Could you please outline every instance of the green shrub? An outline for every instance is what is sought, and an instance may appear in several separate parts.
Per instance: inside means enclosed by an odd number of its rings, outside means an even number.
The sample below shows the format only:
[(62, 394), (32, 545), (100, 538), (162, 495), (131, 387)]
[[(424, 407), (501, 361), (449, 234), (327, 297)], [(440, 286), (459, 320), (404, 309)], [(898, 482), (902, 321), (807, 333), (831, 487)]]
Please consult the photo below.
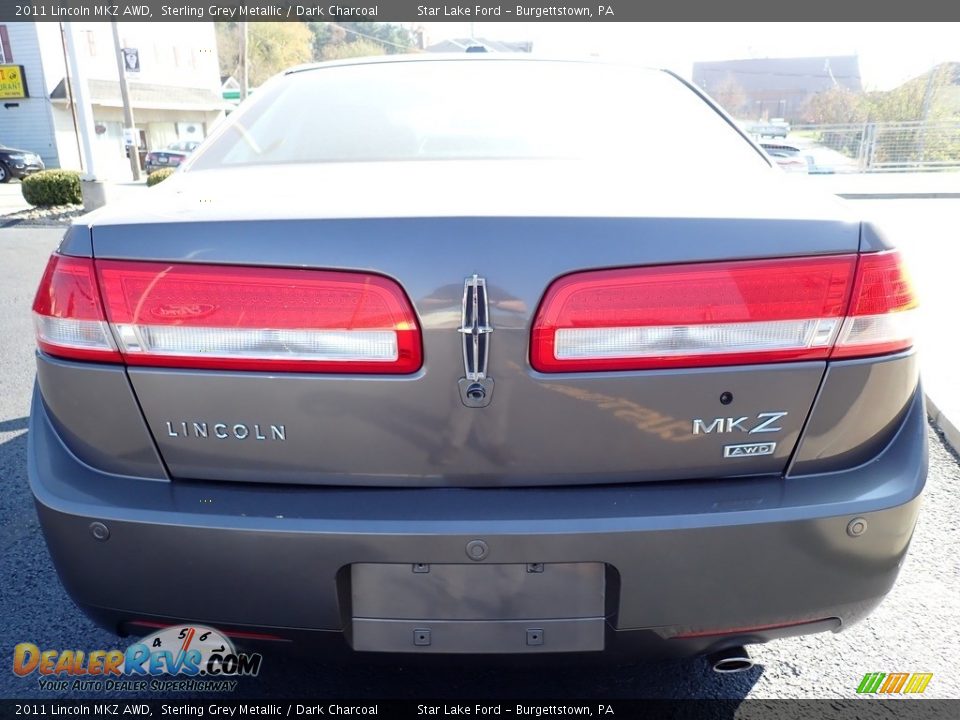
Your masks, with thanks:
[(22, 180), (22, 195), (30, 205), (44, 207), (72, 204), (82, 204), (82, 199), (80, 181), (80, 174), (75, 171), (52, 169), (32, 174)]
[(163, 168), (152, 172), (148, 176), (146, 182), (147, 187), (151, 187), (161, 182), (170, 176), (175, 170), (174, 168)]

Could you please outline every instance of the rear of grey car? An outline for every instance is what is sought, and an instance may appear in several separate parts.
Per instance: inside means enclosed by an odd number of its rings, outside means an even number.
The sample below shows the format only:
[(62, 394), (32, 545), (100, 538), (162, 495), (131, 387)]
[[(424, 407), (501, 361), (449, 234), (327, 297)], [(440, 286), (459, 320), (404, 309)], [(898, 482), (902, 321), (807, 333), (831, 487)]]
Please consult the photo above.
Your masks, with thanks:
[[(669, 74), (614, 65), (474, 56), (470, 58), (342, 63), (294, 70), (267, 85), (138, 208), (104, 208), (70, 229), (48, 267), (36, 297), (37, 375), (29, 437), (29, 476), (47, 543), (63, 584), (78, 605), (107, 628), (125, 634), (190, 620), (243, 637), (327, 637), (365, 652), (528, 654), (613, 650), (666, 656), (716, 652), (786, 636), (844, 629), (866, 616), (892, 587), (908, 548), (926, 475), (925, 415), (910, 327), (915, 300), (898, 254), (875, 228), (852, 217), (837, 200), (784, 190), (782, 174), (706, 99)], [(725, 156), (721, 171), (689, 173), (677, 150), (692, 131)]]

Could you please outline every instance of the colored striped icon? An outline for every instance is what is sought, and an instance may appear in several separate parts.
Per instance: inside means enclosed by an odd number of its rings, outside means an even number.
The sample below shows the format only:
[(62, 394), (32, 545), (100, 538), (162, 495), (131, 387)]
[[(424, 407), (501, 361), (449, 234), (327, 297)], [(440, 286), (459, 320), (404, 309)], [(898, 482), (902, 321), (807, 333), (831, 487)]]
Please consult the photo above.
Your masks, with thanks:
[(918, 694), (923, 693), (933, 676), (933, 673), (890, 673), (874, 672), (876, 673), (866, 673), (856, 691), (859, 694), (871, 694), (875, 693), (886, 694)]

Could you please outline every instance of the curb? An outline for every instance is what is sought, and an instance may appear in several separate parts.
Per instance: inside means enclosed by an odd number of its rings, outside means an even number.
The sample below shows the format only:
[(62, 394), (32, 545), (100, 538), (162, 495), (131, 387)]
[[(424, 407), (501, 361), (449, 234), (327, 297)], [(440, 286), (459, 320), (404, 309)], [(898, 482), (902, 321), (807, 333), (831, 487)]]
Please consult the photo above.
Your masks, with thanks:
[(934, 401), (928, 393), (924, 392), (925, 396), (928, 416), (935, 426), (941, 431), (946, 442), (954, 452), (960, 454), (960, 428), (956, 418), (952, 419), (947, 417), (944, 413)]

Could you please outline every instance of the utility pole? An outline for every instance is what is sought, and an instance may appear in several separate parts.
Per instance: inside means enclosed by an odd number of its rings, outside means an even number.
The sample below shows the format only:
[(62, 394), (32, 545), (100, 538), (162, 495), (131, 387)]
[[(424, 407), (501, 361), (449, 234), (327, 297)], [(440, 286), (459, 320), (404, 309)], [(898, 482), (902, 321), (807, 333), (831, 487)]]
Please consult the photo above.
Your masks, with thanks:
[(84, 207), (88, 212), (105, 204), (105, 190), (102, 182), (97, 179), (95, 156), (92, 139), (94, 131), (93, 109), (88, 100), (88, 86), (83, 67), (79, 60), (75, 35), (76, 30), (74, 22), (65, 22), (64, 27), (64, 34), (69, 62), (73, 76), (73, 95), (76, 101), (76, 108), (82, 148), (82, 163), (84, 172), (82, 176), (81, 188)]
[(66, 40), (66, 32), (63, 21), (60, 24), (60, 32), (62, 53), (65, 69), (65, 87), (71, 114), (78, 155), (80, 162), (81, 172), (84, 168), (84, 162), (78, 123), (77, 113), (77, 109), (73, 94), (71, 76), (70, 63), (68, 59)]
[(240, 84), (240, 96), (241, 102), (246, 99), (249, 91), (248, 52), (248, 22), (239, 22), (239, 29), (240, 33), (239, 42), (239, 56), (241, 73)]
[(114, 43), (115, 55), (117, 63), (124, 116), (125, 135), (129, 134), (134, 143), (128, 147), (131, 170), (134, 181), (139, 181), (141, 177), (141, 172), (139, 154), (139, 141), (134, 122), (133, 114), (129, 96), (129, 88), (126, 75), (117, 21), (111, 21), (111, 25)]

